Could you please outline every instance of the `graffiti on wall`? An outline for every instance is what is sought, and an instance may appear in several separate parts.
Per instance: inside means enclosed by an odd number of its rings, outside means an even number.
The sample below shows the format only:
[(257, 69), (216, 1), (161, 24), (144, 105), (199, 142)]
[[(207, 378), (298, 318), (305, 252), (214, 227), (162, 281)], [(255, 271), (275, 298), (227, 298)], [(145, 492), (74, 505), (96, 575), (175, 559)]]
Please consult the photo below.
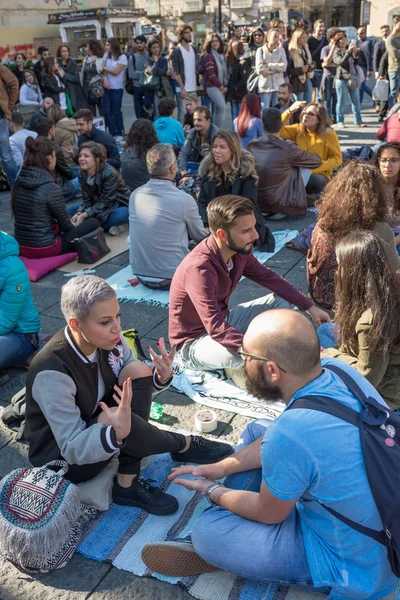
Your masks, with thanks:
[(36, 53), (35, 48), (33, 44), (26, 44), (12, 45), (10, 44), (6, 46), (0, 46), (0, 59), (2, 60), (6, 59), (13, 60), (15, 56), (18, 52), (22, 52), (26, 57), (27, 59), (31, 59), (36, 58)]
[(41, 4), (53, 4), (53, 1), (57, 6), (57, 7), (75, 10), (81, 10), (86, 9), (86, 0), (39, 0), (40, 5)]

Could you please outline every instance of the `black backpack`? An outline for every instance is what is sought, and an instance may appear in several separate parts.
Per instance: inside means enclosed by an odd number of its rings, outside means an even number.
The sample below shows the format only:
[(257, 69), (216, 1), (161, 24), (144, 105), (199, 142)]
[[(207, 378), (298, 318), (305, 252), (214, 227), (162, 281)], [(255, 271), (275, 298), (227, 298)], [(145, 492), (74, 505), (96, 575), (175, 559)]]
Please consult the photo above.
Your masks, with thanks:
[(359, 428), (364, 461), (369, 484), (379, 513), (383, 524), (383, 531), (378, 531), (361, 525), (351, 520), (324, 504), (319, 503), (334, 516), (355, 530), (386, 546), (388, 559), (395, 577), (400, 577), (400, 415), (389, 408), (385, 407), (375, 399), (366, 395), (348, 373), (335, 365), (324, 366), (338, 375), (363, 406), (360, 413), (337, 401), (323, 396), (305, 396), (296, 400), (288, 410), (305, 408), (324, 412), (335, 416)]

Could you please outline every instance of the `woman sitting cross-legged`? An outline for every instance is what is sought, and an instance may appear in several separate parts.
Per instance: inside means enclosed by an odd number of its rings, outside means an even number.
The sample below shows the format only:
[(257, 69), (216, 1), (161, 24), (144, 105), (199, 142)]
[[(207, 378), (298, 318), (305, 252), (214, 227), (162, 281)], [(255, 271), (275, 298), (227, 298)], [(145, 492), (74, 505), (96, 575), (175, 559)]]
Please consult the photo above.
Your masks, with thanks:
[(240, 106), (240, 111), (238, 117), (234, 119), (233, 128), (240, 136), (243, 148), (246, 149), (251, 140), (261, 137), (263, 134), (263, 130), (260, 107), (260, 101), (258, 95), (254, 94), (246, 94), (243, 99)]
[(379, 147), (371, 162), (379, 169), (380, 175), (386, 187), (389, 216), (388, 222), (394, 233), (396, 246), (400, 255), (400, 142), (387, 142)]
[(335, 249), (338, 242), (351, 232), (359, 230), (370, 230), (376, 233), (384, 243), (387, 254), (387, 259), (391, 269), (395, 271), (400, 268), (400, 260), (396, 250), (394, 235), (388, 223), (387, 198), (383, 184), (375, 167), (361, 162), (351, 161), (338, 171), (336, 175), (325, 188), (323, 201), (320, 202), (317, 223), (312, 234), (311, 247), (308, 252), (306, 265), (310, 295), (315, 303), (325, 308), (331, 309), (334, 303), (335, 293), (335, 276), (337, 269), (337, 263)]
[(159, 143), (154, 127), (153, 123), (147, 119), (139, 118), (132, 123), (127, 138), (126, 147), (121, 155), (121, 176), (131, 190), (132, 191), (145, 184), (150, 178), (147, 167), (146, 160), (147, 153), (155, 144)]
[(29, 369), (26, 387), (26, 438), (29, 444), (29, 460), (35, 466), (41, 466), (52, 460), (63, 459), (70, 465), (66, 478), (75, 483), (90, 480), (103, 470), (115, 454), (119, 451), (119, 464), (118, 475), (113, 487), (113, 499), (116, 504), (138, 507), (156, 515), (173, 514), (178, 508), (177, 500), (140, 477), (141, 459), (147, 456), (170, 452), (173, 459), (180, 462), (205, 463), (215, 462), (234, 452), (230, 445), (201, 438), (162, 430), (148, 423), (153, 391), (159, 392), (168, 387), (173, 379), (172, 365), (174, 350), (167, 352), (163, 338), (157, 342), (158, 353), (147, 347), (154, 364), (153, 369), (134, 358), (133, 353), (121, 333), (120, 308), (115, 292), (106, 281), (94, 276), (77, 276), (62, 287), (61, 308), (67, 323), (34, 359)]
[(61, 187), (56, 181), (55, 177), (56, 157), (53, 144), (48, 138), (39, 136), (35, 139), (29, 136), (26, 140), (26, 148), (24, 162), (13, 189), (11, 201), (12, 212), (14, 217), (14, 235), (20, 246), (20, 255), (29, 258), (44, 258), (75, 251), (73, 240), (95, 230), (100, 226), (96, 218), (91, 218), (77, 226), (70, 221)]
[[(320, 104), (312, 103), (305, 106), (303, 102), (296, 101), (282, 115), (282, 121), (284, 125), (279, 135), (284, 139), (291, 140), (301, 149), (316, 155), (320, 157), (322, 161), (321, 165), (313, 170), (305, 183), (307, 193), (312, 201), (317, 199), (332, 176), (332, 172), (342, 164), (342, 155), (339, 140), (335, 131), (330, 127), (328, 115), (326, 108)], [(285, 126), (295, 112), (302, 109), (300, 116), (300, 123)]]
[(207, 206), (214, 198), (231, 194), (238, 195), (249, 199), (255, 204), (256, 227), (259, 237), (256, 243), (259, 247), (264, 247), (265, 251), (272, 251), (274, 243), (272, 235), (265, 222), (257, 203), (257, 186), (258, 178), (255, 168), (255, 159), (249, 151), (242, 149), (240, 136), (234, 132), (226, 130), (220, 130), (212, 137), (211, 152), (201, 163), (199, 168), (200, 188), (198, 199), (199, 212), (205, 227), (208, 228)]
[(384, 243), (377, 234), (370, 231), (358, 231), (349, 234), (336, 245), (336, 258), (338, 265), (335, 283), (335, 314), (334, 323), (321, 325), (318, 330), (321, 346), (327, 349), (322, 352), (322, 356), (337, 358), (348, 363), (363, 375), (375, 387), (391, 408), (400, 409), (400, 277), (391, 267), (387, 259)]
[(0, 369), (12, 367), (28, 358), (38, 348), (39, 340), (40, 318), (33, 302), (31, 294), (29, 276), (25, 266), (19, 257), (19, 247), (17, 242), (12, 236), (0, 230)]
[(71, 222), (77, 226), (91, 217), (95, 217), (100, 223), (104, 230), (113, 235), (118, 235), (127, 229), (129, 215), (128, 206), (130, 191), (123, 179), (116, 169), (106, 162), (107, 155), (103, 145), (92, 142), (84, 142), (79, 149), (79, 164), (80, 170), (78, 175), (82, 198), (82, 204), (69, 207), (68, 212), (72, 217)]

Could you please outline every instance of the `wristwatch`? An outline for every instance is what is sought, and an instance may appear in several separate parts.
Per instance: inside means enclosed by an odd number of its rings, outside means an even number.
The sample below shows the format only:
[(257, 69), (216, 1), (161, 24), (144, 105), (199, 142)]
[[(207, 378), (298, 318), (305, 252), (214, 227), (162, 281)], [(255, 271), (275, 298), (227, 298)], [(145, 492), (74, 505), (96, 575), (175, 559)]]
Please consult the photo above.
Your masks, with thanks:
[(214, 502), (211, 498), (211, 493), (216, 489), (220, 487), (224, 487), (222, 483), (215, 482), (209, 486), (203, 493), (203, 495), (209, 503), (210, 504), (214, 506), (220, 506)]

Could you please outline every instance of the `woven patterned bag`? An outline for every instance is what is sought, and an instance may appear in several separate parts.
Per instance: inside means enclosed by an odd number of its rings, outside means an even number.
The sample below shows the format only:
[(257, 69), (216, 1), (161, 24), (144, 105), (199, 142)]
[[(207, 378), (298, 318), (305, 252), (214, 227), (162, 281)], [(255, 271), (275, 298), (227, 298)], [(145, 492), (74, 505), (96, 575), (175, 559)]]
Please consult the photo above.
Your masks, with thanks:
[[(83, 523), (96, 515), (97, 511), (81, 504), (77, 486), (63, 478), (68, 469), (68, 464), (62, 460), (49, 462), (44, 467), (16, 469), (0, 481), (0, 555), (22, 570), (32, 574), (45, 573), (65, 566), (72, 556), (80, 540)], [(57, 473), (53, 468), (60, 468)]]

